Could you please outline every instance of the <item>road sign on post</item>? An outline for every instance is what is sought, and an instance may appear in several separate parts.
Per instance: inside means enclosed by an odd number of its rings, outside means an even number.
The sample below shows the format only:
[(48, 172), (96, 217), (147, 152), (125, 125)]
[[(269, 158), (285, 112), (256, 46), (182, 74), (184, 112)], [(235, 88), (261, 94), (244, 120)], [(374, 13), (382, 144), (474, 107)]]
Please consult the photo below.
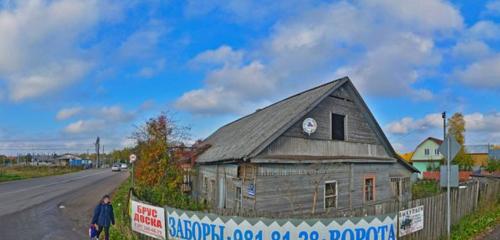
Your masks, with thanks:
[(447, 134), (442, 144), (440, 145), (439, 150), (442, 155), (446, 158), (446, 164), (447, 162), (446, 168), (446, 172), (447, 200), (447, 238), (450, 239), (451, 225), (451, 219), (450, 196), (450, 164), (451, 160), (455, 157), (460, 150), (461, 146), (456, 140), (454, 136)]
[(132, 189), (134, 186), (134, 167), (135, 169), (134, 164), (135, 166), (134, 162), (137, 160), (137, 156), (134, 154), (130, 154), (129, 159), (129, 161), (132, 166)]

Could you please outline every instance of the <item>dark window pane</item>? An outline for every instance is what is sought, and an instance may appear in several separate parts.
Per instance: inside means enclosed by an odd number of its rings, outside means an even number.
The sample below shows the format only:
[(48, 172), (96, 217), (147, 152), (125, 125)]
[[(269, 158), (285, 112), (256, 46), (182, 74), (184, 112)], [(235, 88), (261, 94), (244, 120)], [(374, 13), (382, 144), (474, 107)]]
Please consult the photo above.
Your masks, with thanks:
[(336, 114), (332, 114), (332, 139), (335, 140), (345, 140), (345, 125), (344, 127), (345, 121), (345, 116), (343, 115)]

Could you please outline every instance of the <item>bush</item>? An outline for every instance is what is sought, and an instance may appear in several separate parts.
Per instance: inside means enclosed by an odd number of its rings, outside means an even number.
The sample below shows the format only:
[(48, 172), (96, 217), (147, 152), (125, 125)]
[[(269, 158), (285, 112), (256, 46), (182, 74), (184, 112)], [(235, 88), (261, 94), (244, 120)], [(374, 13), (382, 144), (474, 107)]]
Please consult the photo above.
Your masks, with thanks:
[(417, 199), (429, 197), (434, 196), (440, 193), (441, 193), (441, 189), (439, 185), (439, 182), (431, 180), (422, 180), (417, 182), (412, 185), (412, 195), (413, 199)]

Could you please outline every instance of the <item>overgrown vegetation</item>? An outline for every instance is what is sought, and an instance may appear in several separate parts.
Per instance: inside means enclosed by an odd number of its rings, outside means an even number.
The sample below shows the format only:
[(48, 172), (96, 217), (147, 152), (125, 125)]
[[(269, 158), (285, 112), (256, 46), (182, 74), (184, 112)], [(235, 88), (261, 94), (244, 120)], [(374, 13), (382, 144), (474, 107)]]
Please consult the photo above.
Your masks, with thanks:
[(0, 182), (25, 179), (32, 178), (64, 174), (81, 170), (81, 168), (77, 168), (54, 166), (49, 167), (47, 166), (17, 166), (15, 167), (10, 167), (0, 168)]
[(496, 160), (490, 159), (488, 161), (487, 167), (486, 165), (485, 170), (491, 173), (496, 171), (500, 171), (500, 160)]
[(192, 210), (198, 210), (203, 208), (203, 206), (194, 201), (180, 190), (183, 179), (185, 173), (176, 160), (171, 158), (171, 152), (169, 146), (179, 142), (185, 138), (187, 129), (176, 125), (172, 118), (163, 113), (157, 117), (149, 119), (145, 124), (137, 128), (133, 136), (137, 143), (135, 150), (138, 157), (135, 170), (135, 177), (136, 183), (135, 190), (139, 198), (143, 200), (160, 206), (167, 205), (174, 207)]
[(500, 201), (495, 204), (482, 208), (478, 211), (461, 219), (459, 223), (453, 226), (452, 229), (451, 239), (456, 240), (463, 240), (472, 239), (482, 233), (486, 231), (490, 228), (492, 228), (500, 224)]
[[(135, 164), (134, 179), (135, 183), (134, 190), (138, 198), (157, 206), (163, 206), (167, 205), (173, 207), (191, 210), (203, 210), (205, 206), (193, 200), (187, 195), (181, 191), (181, 187), (185, 172), (180, 166), (175, 152), (174, 147), (181, 144), (187, 134), (187, 128), (176, 125), (172, 118), (164, 112), (157, 117), (149, 119), (146, 123), (138, 127), (132, 136), (136, 143), (135, 147), (116, 152), (116, 158), (123, 158), (128, 154), (133, 153), (137, 155), (137, 160)], [(136, 239), (130, 228), (130, 224), (128, 204), (128, 191), (131, 186), (130, 181), (126, 181), (116, 192), (114, 199), (116, 222), (116, 227), (111, 231), (112, 239)]]
[(128, 201), (128, 193), (131, 186), (130, 178), (125, 181), (122, 184), (114, 193), (112, 198), (113, 200), (113, 207), (115, 218), (115, 226), (110, 228), (110, 239), (123, 240), (134, 240), (138, 238), (133, 233), (130, 228), (129, 208)]
[(439, 185), (439, 182), (431, 180), (421, 180), (413, 184), (412, 189), (412, 195), (413, 199), (417, 199), (429, 197), (434, 196), (440, 193), (441, 193), (441, 189)]
[(460, 170), (467, 171), (471, 170), (474, 163), (472, 157), (466, 153), (464, 148), (466, 127), (464, 117), (462, 113), (455, 113), (452, 117), (448, 119), (448, 133), (453, 136), (454, 136), (457, 141), (461, 146), (461, 148), (453, 160), (453, 163), (458, 165)]

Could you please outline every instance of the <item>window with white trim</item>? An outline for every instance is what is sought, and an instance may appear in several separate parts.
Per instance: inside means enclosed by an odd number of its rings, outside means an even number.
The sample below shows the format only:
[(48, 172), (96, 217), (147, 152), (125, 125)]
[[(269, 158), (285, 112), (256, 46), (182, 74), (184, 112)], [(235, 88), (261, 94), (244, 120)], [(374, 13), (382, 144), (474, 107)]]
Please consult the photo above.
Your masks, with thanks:
[(336, 181), (327, 181), (325, 182), (324, 191), (324, 207), (327, 208), (337, 208), (337, 198), (338, 194), (337, 183)]

